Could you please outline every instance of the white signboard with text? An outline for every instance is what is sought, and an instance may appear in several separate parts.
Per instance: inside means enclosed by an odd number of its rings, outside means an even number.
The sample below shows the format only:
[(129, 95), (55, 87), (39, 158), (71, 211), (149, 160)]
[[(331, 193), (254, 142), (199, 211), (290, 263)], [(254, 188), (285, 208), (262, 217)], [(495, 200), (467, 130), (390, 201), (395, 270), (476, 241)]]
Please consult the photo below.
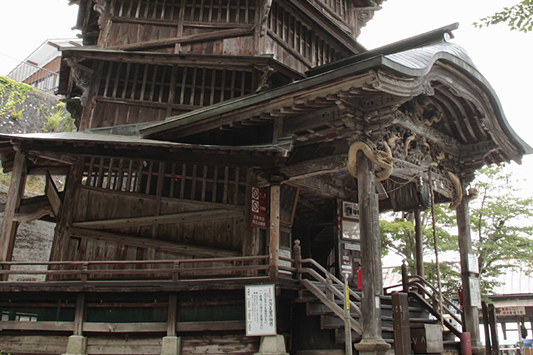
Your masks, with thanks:
[(262, 336), (275, 335), (277, 334), (276, 323), (275, 292), (274, 285), (255, 285), (253, 286), (245, 286), (246, 314), (246, 336)]

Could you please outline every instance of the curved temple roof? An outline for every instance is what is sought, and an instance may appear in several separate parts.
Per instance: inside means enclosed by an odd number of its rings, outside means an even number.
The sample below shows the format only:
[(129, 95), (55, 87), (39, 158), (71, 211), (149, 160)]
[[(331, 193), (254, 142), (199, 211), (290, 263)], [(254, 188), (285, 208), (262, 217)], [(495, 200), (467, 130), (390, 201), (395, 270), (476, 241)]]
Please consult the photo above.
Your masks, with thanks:
[[(266, 114), (274, 110), (310, 100), (344, 91), (348, 88), (374, 86), (374, 91), (379, 91), (402, 97), (415, 97), (422, 94), (435, 100), (440, 100), (434, 90), (439, 91), (441, 97), (453, 103), (456, 113), (451, 112), (457, 127), (448, 128), (449, 133), (462, 145), (492, 140), (504, 152), (497, 157), (490, 159), (490, 163), (513, 160), (520, 162), (522, 155), (533, 153), (533, 149), (526, 144), (513, 130), (506, 119), (496, 94), (486, 79), (481, 75), (464, 49), (459, 45), (443, 41), (444, 34), (448, 34), (457, 25), (452, 25), (414, 38), (374, 50), (371, 56), (367, 53), (333, 63), (309, 72), (309, 77), (286, 86), (200, 109), (142, 128), (140, 132), (143, 136), (154, 139), (169, 139), (182, 136), (180, 132), (198, 132), (200, 125), (202, 130), (213, 129), (250, 115)], [(371, 75), (371, 79), (361, 81), (361, 75)], [(193, 127), (198, 127), (196, 131), (188, 131)], [(458, 80), (450, 80), (451, 75)], [(392, 52), (393, 48), (401, 51)], [(351, 86), (346, 83), (351, 80)]]

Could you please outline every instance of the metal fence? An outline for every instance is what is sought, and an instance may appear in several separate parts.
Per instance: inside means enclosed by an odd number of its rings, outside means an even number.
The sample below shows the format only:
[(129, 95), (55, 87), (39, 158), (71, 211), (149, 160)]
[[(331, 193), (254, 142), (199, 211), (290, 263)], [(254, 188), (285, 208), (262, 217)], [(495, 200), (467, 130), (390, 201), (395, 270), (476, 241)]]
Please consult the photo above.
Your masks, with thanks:
[(53, 93), (57, 92), (59, 81), (59, 73), (54, 72), (27, 62), (21, 62), (18, 66), (9, 73), (7, 77), (13, 80), (21, 82), (46, 92)]

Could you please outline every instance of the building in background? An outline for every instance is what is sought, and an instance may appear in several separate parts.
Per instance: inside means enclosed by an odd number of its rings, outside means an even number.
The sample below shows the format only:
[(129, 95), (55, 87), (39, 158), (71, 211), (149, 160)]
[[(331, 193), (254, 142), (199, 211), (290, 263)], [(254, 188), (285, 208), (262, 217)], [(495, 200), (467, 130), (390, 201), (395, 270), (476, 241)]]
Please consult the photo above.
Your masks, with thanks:
[(14, 68), (7, 76), (11, 79), (24, 83), (46, 92), (54, 93), (57, 91), (59, 80), (59, 72), (61, 60), (61, 53), (58, 49), (62, 47), (79, 47), (82, 43), (81, 39), (71, 38), (65, 39), (51, 39), (47, 40), (42, 44), (23, 61)]

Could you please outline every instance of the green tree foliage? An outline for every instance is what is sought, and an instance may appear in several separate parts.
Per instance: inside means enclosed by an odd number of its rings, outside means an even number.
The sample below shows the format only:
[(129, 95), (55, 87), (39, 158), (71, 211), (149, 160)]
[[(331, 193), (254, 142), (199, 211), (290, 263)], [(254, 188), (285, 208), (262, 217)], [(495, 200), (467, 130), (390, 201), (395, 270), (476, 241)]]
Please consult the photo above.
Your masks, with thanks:
[(533, 228), (529, 223), (533, 213), (529, 207), (533, 202), (533, 198), (525, 198), (519, 197), (519, 191), (514, 187), (512, 173), (505, 172), (502, 167), (489, 167), (481, 169), (474, 184), (478, 191), (478, 198), (471, 203), (471, 228), (475, 249), (478, 256), (478, 262), (480, 273), (480, 279), (482, 290), (490, 290), (498, 284), (495, 279), (507, 269), (520, 267), (520, 262), (525, 263), (528, 272), (533, 270), (533, 260), (531, 256), (533, 252), (533, 241), (530, 236)]
[[(502, 167), (492, 166), (480, 170), (471, 186), (477, 189), (478, 197), (470, 202), (471, 232), (474, 252), (478, 257), (481, 289), (483, 294), (491, 294), (494, 287), (498, 285), (497, 278), (509, 268), (518, 268), (521, 262), (525, 263), (529, 271), (533, 271), (533, 241), (530, 237), (533, 227), (527, 224), (533, 213), (528, 209), (533, 199), (519, 197), (517, 189), (513, 185), (513, 179), (510, 173), (506, 173)], [(409, 214), (395, 214), (392, 218), (380, 221), (382, 244), (385, 255), (390, 249), (403, 257), (408, 263), (411, 273), (415, 272), (414, 254), (415, 250), (413, 217)], [(436, 230), (439, 254), (455, 251), (454, 259), (458, 260), (457, 232), (455, 211), (451, 211), (446, 205), (436, 205), (435, 209), (436, 221)], [(459, 266), (457, 262), (440, 262), (443, 292), (449, 296), (455, 295), (460, 284)], [(430, 210), (421, 213), (424, 239), (424, 260), (434, 259), (433, 239)], [(435, 264), (425, 262), (425, 272), (426, 278), (436, 284)]]
[(510, 7), (505, 7), (502, 11), (498, 12), (493, 15), (482, 18), (478, 22), (474, 22), (473, 25), (478, 28), (486, 27), (492, 25), (503, 23), (507, 24), (512, 30), (517, 30), (525, 33), (533, 30), (533, 0), (524, 0)]

